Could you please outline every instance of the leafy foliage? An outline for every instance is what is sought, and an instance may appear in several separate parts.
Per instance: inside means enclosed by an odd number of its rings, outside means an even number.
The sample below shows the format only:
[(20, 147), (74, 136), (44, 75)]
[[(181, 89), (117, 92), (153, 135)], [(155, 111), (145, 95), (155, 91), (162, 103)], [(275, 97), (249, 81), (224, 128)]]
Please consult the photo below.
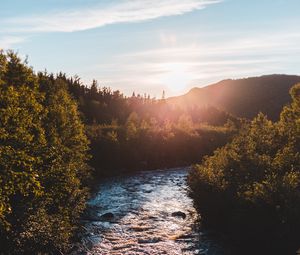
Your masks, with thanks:
[[(189, 177), (189, 183), (192, 190), (191, 194), (194, 198), (206, 223), (218, 227), (222, 226), (224, 230), (236, 236), (245, 236), (258, 239), (263, 237), (264, 242), (267, 236), (271, 239), (291, 241), (289, 248), (297, 248), (292, 245), (299, 244), (300, 210), (300, 132), (300, 85), (298, 84), (291, 89), (292, 103), (284, 108), (280, 116), (280, 121), (274, 123), (268, 120), (263, 114), (259, 114), (252, 122), (244, 126), (231, 143), (215, 151), (214, 156), (206, 157), (201, 165), (195, 165)], [(271, 244), (265, 241), (266, 246)]]
[(87, 191), (81, 183), (87, 178), (89, 170), (86, 163), (88, 146), (88, 141), (84, 133), (84, 128), (80, 120), (75, 102), (69, 95), (66, 84), (59, 80), (54, 81), (51, 77), (45, 74), (37, 76), (14, 52), (0, 52), (0, 204), (0, 252), (13, 253), (59, 253), (67, 250), (79, 216), (83, 209), (87, 195)]

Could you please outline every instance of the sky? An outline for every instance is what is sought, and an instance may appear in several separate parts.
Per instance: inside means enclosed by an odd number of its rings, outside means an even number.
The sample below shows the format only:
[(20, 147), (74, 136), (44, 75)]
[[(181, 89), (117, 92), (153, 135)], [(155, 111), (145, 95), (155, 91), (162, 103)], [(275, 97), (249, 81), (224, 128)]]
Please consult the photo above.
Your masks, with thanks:
[(283, 74), (300, 74), (300, 0), (41, 0), (0, 0), (0, 48), (16, 50), (22, 58), (28, 57), (29, 64), (37, 71), (46, 70), (55, 73), (62, 71), (71, 76), (78, 75), (87, 86), (96, 78), (100, 86), (110, 87), (114, 90), (119, 90), (126, 95), (147, 93), (154, 97), (160, 98), (164, 90), (167, 97), (185, 93), (194, 87), (201, 87), (225, 79), (232, 79), (278, 73)]

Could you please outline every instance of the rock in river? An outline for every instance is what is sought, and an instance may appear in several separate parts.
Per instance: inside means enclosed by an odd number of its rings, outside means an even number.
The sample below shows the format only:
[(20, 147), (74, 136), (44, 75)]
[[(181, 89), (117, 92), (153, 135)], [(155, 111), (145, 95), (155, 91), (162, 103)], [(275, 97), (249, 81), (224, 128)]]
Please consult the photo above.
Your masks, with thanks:
[(184, 219), (186, 218), (186, 214), (185, 213), (180, 211), (175, 211), (177, 212), (173, 212), (172, 215), (174, 217), (180, 217)]
[(114, 218), (114, 214), (110, 212), (106, 213), (102, 215), (101, 214), (101, 219), (106, 220), (110, 220)]

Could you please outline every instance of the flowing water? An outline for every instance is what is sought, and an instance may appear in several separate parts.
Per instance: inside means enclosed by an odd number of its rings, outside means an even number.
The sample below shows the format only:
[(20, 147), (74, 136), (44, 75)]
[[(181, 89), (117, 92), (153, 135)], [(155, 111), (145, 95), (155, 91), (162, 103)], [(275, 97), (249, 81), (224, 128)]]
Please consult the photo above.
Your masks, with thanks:
[(85, 224), (86, 233), (83, 239), (84, 254), (116, 254), (123, 255), (168, 254), (172, 255), (181, 254), (196, 254), (219, 255), (225, 254), (215, 241), (211, 240), (207, 234), (199, 229), (199, 216), (193, 205), (192, 201), (188, 196), (188, 188), (186, 183), (187, 173), (187, 169), (173, 169), (160, 171), (144, 172), (128, 176), (117, 177), (108, 179), (99, 184), (99, 189), (95, 196), (89, 203), (89, 216), (86, 217)]

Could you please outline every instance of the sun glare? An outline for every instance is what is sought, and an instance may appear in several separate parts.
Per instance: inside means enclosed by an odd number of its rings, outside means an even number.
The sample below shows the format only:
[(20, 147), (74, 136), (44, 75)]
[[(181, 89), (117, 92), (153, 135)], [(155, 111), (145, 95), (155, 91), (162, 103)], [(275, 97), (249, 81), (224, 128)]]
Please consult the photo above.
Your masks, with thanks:
[(190, 75), (188, 74), (187, 69), (184, 64), (178, 63), (170, 63), (163, 66), (166, 72), (162, 75), (161, 80), (163, 84), (167, 86), (172, 92), (177, 93), (184, 92), (184, 90), (187, 86), (191, 79)]

